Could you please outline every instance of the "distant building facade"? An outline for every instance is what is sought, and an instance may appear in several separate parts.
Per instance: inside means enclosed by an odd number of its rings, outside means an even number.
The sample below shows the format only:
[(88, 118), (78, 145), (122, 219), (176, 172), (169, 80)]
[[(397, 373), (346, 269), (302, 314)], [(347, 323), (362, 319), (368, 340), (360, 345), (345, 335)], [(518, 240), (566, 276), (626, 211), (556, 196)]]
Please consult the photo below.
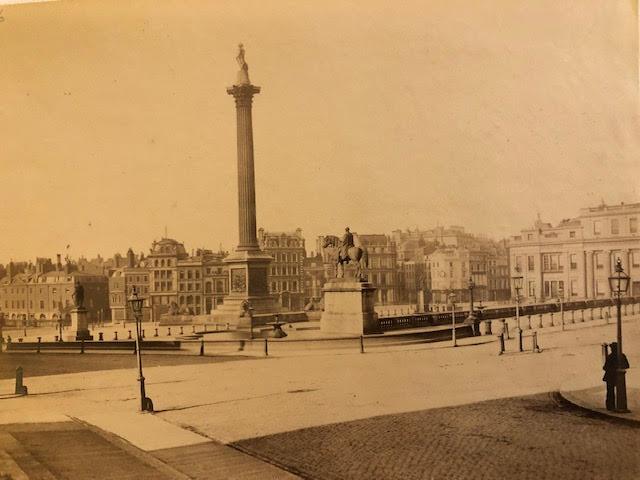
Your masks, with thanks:
[(303, 309), (305, 304), (304, 279), (304, 262), (306, 255), (305, 240), (302, 234), (302, 230), (298, 229), (294, 232), (267, 232), (261, 227), (258, 231), (258, 241), (262, 250), (273, 257), (270, 267), (268, 279), (270, 293), (276, 296), (281, 307), (294, 311)]
[(143, 308), (143, 321), (148, 321), (150, 318), (149, 299), (150, 277), (150, 270), (138, 262), (132, 250), (127, 251), (127, 258), (126, 265), (113, 271), (109, 279), (109, 301), (110, 305), (112, 322), (116, 322), (135, 321), (133, 314), (127, 303), (129, 297), (132, 295), (134, 287), (139, 296), (145, 298), (145, 304)]
[(365, 235), (357, 235), (358, 242), (367, 248), (369, 264), (367, 275), (368, 281), (372, 283), (376, 288), (376, 303), (382, 305), (398, 303), (398, 281), (397, 258), (396, 244), (389, 236), (382, 234), (367, 234)]
[(431, 293), (434, 304), (446, 305), (449, 301), (449, 294), (455, 294), (455, 302), (470, 302), (469, 280), (473, 279), (474, 285), (474, 301), (487, 300), (488, 280), (487, 263), (489, 255), (486, 251), (469, 249), (464, 247), (442, 247), (433, 252), (429, 257), (431, 280)]
[(53, 270), (49, 269), (54, 265), (47, 259), (38, 259), (35, 267), (30, 266), (22, 273), (14, 274), (11, 263), (7, 270), (7, 274), (0, 282), (0, 308), (8, 325), (37, 325), (56, 324), (61, 320), (70, 321), (70, 312), (74, 307), (73, 297), (75, 282), (77, 281), (84, 287), (84, 306), (87, 310), (89, 321), (103, 321), (109, 318), (108, 279), (105, 275), (96, 275), (75, 270), (75, 265), (67, 263), (63, 268), (59, 260)]
[(516, 275), (516, 268), (523, 277), (523, 291), (519, 293), (529, 302), (539, 302), (557, 299), (561, 294), (568, 300), (605, 298), (610, 296), (608, 278), (614, 271), (616, 261), (619, 257), (625, 271), (631, 278), (628, 295), (640, 295), (640, 203), (607, 205), (581, 209), (577, 218), (563, 220), (555, 227), (538, 219), (532, 228), (523, 230), (510, 239), (509, 248), (511, 275)]

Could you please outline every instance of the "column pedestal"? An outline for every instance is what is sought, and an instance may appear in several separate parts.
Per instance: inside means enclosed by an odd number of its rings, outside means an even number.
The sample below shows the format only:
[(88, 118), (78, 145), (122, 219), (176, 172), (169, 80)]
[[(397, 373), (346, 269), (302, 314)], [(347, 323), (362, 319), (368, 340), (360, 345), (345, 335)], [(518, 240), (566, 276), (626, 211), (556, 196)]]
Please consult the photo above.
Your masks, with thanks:
[(381, 333), (379, 326), (378, 317), (374, 309), (376, 287), (367, 282), (359, 282), (352, 279), (334, 279), (327, 282), (323, 288), (324, 300), (324, 310), (320, 322), (320, 329), (322, 333), (357, 335)]
[(75, 308), (70, 312), (71, 318), (71, 323), (70, 332), (64, 336), (64, 340), (69, 341), (94, 340), (92, 335), (91, 337), (88, 327), (87, 310), (83, 308)]
[(269, 265), (272, 260), (271, 256), (259, 250), (251, 250), (247, 251), (236, 251), (223, 260), (227, 265), (229, 270), (229, 295), (224, 299), (224, 303), (210, 314), (214, 322), (223, 324), (227, 323), (236, 330), (250, 332), (252, 323), (251, 316), (244, 306), (247, 301), (252, 310), (251, 314), (277, 313), (278, 309), (274, 298), (269, 294), (268, 281), (268, 271)]

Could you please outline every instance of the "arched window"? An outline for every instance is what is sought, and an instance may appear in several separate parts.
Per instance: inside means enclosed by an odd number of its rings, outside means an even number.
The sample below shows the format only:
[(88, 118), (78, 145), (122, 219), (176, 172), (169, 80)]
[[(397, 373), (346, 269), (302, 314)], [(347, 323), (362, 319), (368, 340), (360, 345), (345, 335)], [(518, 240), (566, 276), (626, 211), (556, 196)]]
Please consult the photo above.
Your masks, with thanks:
[(205, 285), (205, 292), (208, 293), (212, 293), (212, 283), (210, 282), (206, 282)]

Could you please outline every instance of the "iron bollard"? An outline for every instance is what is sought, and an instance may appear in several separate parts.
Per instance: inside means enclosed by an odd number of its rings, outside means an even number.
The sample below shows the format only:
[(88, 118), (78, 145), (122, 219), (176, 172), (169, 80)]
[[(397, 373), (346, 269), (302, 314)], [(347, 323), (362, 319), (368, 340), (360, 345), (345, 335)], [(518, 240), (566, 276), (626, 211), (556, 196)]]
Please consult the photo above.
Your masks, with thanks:
[(246, 342), (245, 340), (240, 340), (240, 344), (238, 350), (239, 351), (244, 351)]
[(609, 318), (610, 316), (608, 311), (606, 311), (605, 314), (605, 320), (606, 324), (609, 324)]
[(570, 323), (572, 324), (575, 323), (575, 312), (573, 309), (571, 312), (571, 319)]
[(24, 373), (23, 368), (20, 366), (16, 368), (15, 391), (15, 395), (28, 395), (28, 388), (24, 385), (23, 380)]
[(83, 354), (84, 354), (84, 349), (85, 351), (84, 344), (84, 340), (81, 340), (81, 344), (80, 346), (81, 348), (80, 353)]
[(531, 315), (527, 315), (527, 321), (528, 329), (530, 330), (532, 329), (531, 320)]
[(172, 328), (168, 327), (167, 334), (167, 336), (171, 336), (171, 329)]
[(360, 337), (360, 353), (364, 354), (365, 353), (364, 346), (364, 338), (362, 334)]
[(583, 322), (584, 322), (584, 309), (582, 309), (580, 310), (581, 316), (580, 321)]
[(183, 330), (183, 326), (180, 326), (180, 335), (183, 335), (184, 334)]
[(264, 355), (267, 356), (268, 356), (268, 338), (265, 338), (264, 341)]
[(590, 318), (593, 322), (594, 318), (594, 310), (592, 307), (590, 310), (590, 314), (591, 318)]
[(154, 337), (158, 337), (158, 328), (155, 328), (155, 330)]
[[(626, 316), (627, 316), (627, 304), (624, 304), (623, 309), (623, 315)], [(26, 332), (25, 335), (26, 337)]]
[(103, 332), (98, 332), (99, 341), (104, 341), (103, 334)]
[(537, 333), (538, 332), (534, 331), (532, 337), (532, 351), (535, 353), (539, 353), (542, 351), (541, 350), (538, 345), (537, 338)]
[(503, 325), (503, 332), (507, 340), (510, 339), (509, 330), (509, 326), (507, 322), (505, 321)]
[(192, 333), (195, 333), (195, 325), (192, 325)]
[(26, 337), (27, 335), (27, 331), (25, 327), (24, 331), (24, 335), (22, 336)]
[(117, 341), (118, 339), (118, 332), (116, 331), (114, 331), (114, 341)]
[(41, 342), (41, 337), (37, 337), (37, 348), (36, 353), (40, 354)]
[(199, 355), (202, 356), (204, 356), (204, 339), (201, 339)]
[(499, 355), (502, 355), (505, 351), (505, 344), (504, 333), (502, 333), (498, 336), (499, 338)]
[(143, 328), (141, 331), (141, 337), (144, 338), (145, 338), (145, 331)]
[(128, 330), (128, 339), (131, 340), (132, 338), (132, 334), (131, 330)]
[(518, 329), (519, 347), (519, 351), (522, 352), (523, 352), (523, 336), (522, 329)]
[(538, 314), (538, 328), (543, 328), (542, 314)]
[(552, 327), (556, 326), (554, 324), (554, 314), (552, 311), (550, 314), (551, 323), (551, 327)]
[(55, 335), (54, 337), (54, 341), (57, 342), (59, 341), (59, 339), (58, 335)]

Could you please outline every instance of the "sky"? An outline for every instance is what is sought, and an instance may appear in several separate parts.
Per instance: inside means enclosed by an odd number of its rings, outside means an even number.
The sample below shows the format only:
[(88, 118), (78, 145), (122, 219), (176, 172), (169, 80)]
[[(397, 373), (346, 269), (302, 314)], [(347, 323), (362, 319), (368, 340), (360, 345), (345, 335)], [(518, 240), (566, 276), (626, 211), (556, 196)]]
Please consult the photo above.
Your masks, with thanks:
[(577, 215), (580, 208), (602, 203), (640, 202), (640, 126), (638, 88), (638, 21), (636, 0), (566, 1), (493, 0), (370, 1), (310, 1), (88, 0), (2, 6), (0, 25), (0, 175), (3, 191), (0, 206), (0, 263), (63, 253), (91, 257), (133, 250), (147, 252), (153, 240), (167, 234), (185, 243), (186, 248), (234, 248), (238, 241), (235, 106), (225, 89), (235, 81), (237, 44), (243, 42), (252, 82), (262, 88), (253, 105), (258, 226), (277, 231), (303, 229), (308, 250), (314, 250), (317, 234), (339, 234), (347, 226), (359, 233), (388, 233), (395, 229), (455, 225), (500, 239), (530, 226), (538, 215), (552, 223)]

